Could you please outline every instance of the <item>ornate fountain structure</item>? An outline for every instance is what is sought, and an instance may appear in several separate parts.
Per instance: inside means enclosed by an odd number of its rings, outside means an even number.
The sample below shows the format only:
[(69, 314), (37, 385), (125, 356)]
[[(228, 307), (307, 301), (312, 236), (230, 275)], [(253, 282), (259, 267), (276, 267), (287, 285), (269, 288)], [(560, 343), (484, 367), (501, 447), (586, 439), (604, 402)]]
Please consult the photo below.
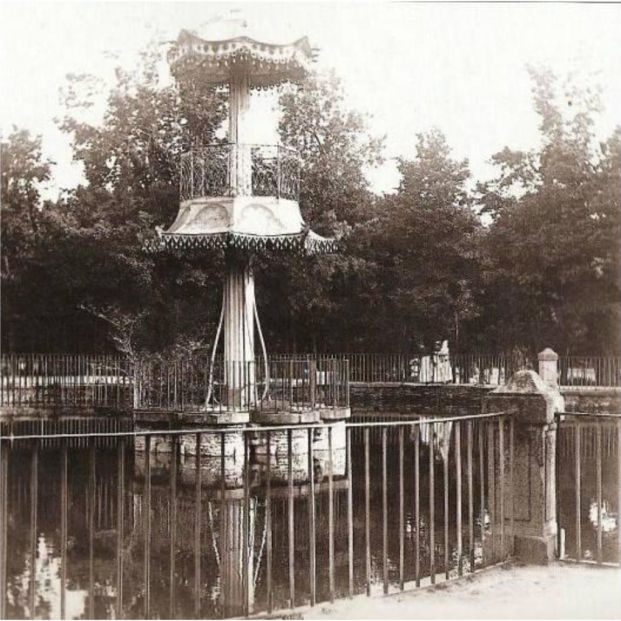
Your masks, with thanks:
[[(187, 251), (224, 252), (225, 260), (222, 311), (214, 343), (209, 376), (209, 388), (202, 411), (209, 422), (231, 424), (248, 422), (252, 410), (266, 413), (265, 400), (269, 398), (270, 370), (255, 302), (255, 285), (252, 266), (254, 256), (267, 250), (314, 254), (335, 252), (336, 243), (311, 231), (302, 218), (298, 202), (300, 182), (300, 161), (296, 151), (282, 145), (256, 145), (250, 143), (248, 113), (252, 89), (271, 89), (285, 82), (299, 83), (308, 72), (312, 61), (312, 50), (306, 36), (288, 44), (267, 43), (248, 36), (245, 21), (232, 20), (224, 23), (231, 31), (226, 38), (202, 38), (183, 29), (169, 54), (172, 75), (203, 82), (215, 87), (228, 87), (228, 142), (195, 149), (181, 157), (180, 205), (177, 217), (168, 230), (158, 230), (160, 248), (182, 252)], [(284, 399), (276, 412), (280, 422), (292, 422), (282, 416), (292, 409), (314, 411), (322, 406), (316, 389), (317, 366), (310, 370), (306, 365), (301, 383), (306, 383), (308, 396), (303, 407)], [(223, 336), (222, 378), (214, 388), (214, 359), (222, 332)], [(255, 355), (255, 328), (263, 349), (263, 361)], [(350, 413), (348, 403), (332, 418), (344, 418)], [(343, 370), (335, 367), (331, 373), (344, 382)], [(313, 417), (298, 417), (299, 422), (309, 422)]]

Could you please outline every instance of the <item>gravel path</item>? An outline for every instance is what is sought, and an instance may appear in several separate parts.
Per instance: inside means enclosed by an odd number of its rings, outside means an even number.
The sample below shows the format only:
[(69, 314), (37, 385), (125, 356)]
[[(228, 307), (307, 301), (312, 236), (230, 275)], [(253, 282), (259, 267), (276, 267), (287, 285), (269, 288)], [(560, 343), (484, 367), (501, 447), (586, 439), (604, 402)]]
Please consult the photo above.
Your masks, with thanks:
[(455, 581), (411, 592), (384, 597), (357, 597), (352, 600), (341, 600), (332, 605), (320, 604), (316, 608), (288, 618), (323, 619), (453, 619), (491, 618), (512, 619), (516, 618), (571, 619), (593, 618), (602, 619), (621, 619), (621, 570), (566, 564), (556, 564), (547, 567), (519, 566), (507, 566), (490, 570)]

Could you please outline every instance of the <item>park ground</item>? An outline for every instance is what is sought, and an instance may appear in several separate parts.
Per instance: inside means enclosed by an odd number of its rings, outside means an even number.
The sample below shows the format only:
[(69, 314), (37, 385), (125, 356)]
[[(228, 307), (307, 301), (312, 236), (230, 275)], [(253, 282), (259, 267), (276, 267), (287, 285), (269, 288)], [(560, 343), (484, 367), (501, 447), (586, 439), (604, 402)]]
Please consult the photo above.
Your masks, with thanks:
[(357, 597), (352, 600), (342, 600), (305, 611), (296, 618), (313, 619), (457, 619), (489, 618), (592, 619), (621, 619), (621, 569), (559, 563), (546, 567), (509, 565), (493, 568), (472, 576), (430, 587), (383, 597)]

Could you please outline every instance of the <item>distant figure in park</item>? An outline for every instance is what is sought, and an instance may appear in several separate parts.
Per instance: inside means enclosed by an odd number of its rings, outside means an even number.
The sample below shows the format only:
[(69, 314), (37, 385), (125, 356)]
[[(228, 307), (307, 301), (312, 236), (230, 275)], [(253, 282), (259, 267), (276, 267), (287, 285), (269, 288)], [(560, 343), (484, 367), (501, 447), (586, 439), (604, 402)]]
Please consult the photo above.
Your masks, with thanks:
[(453, 381), (452, 368), (450, 363), (448, 339), (441, 342), (437, 341), (432, 356), (422, 356), (419, 369), (419, 382), (424, 383), (449, 383)]

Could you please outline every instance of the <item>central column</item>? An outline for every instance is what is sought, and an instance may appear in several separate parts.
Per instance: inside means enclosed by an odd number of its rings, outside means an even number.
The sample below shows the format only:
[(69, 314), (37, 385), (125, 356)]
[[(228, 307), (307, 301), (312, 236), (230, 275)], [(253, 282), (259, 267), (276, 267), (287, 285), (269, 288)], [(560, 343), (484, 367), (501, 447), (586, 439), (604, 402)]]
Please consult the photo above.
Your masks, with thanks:
[[(227, 407), (244, 410), (248, 407), (254, 396), (255, 382), (254, 355), (254, 280), (248, 255), (230, 250), (226, 256), (226, 268), (224, 302), (224, 348), (225, 376)], [(251, 184), (252, 178), (250, 147), (246, 143), (247, 124), (246, 115), (249, 107), (250, 91), (247, 71), (243, 68), (233, 72), (229, 87), (229, 138), (231, 145), (229, 154), (230, 188), (234, 197), (251, 195), (252, 188)]]
[(255, 301), (254, 280), (249, 260), (244, 254), (228, 250), (226, 257), (227, 268), (224, 285), (224, 341), (225, 381), (227, 388), (227, 406), (239, 409), (245, 409), (253, 399), (255, 386), (254, 349), (254, 305)]

